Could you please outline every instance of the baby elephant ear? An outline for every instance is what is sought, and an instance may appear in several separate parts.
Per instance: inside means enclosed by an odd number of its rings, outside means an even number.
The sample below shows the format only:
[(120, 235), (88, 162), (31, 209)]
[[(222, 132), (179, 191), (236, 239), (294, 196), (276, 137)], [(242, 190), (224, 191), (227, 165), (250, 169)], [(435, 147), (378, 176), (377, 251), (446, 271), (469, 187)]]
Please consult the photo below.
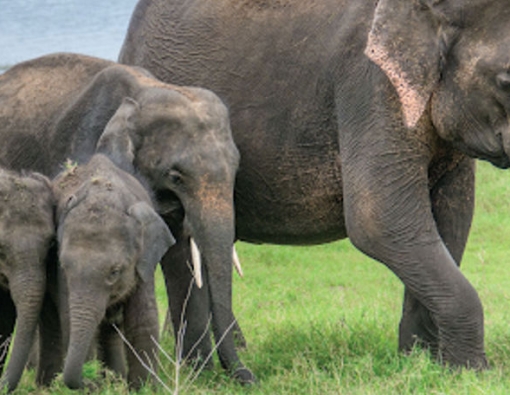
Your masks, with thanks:
[(32, 178), (41, 182), (42, 183), (50, 190), (52, 189), (52, 184), (51, 180), (44, 175), (40, 173), (36, 172), (32, 172), (28, 175)]
[(440, 53), (438, 41), (437, 22), (432, 11), (434, 1), (430, 0), (413, 1), (409, 0), (380, 0), (377, 6), (368, 39), (365, 55), (381, 68), (393, 85), (399, 97), (406, 126), (414, 127), (424, 111), (432, 93), (440, 77)]
[(139, 104), (132, 98), (126, 97), (106, 126), (96, 146), (96, 152), (104, 154), (112, 160), (115, 164), (121, 168), (128, 170), (132, 168), (134, 157), (134, 146), (131, 135), (131, 131), (135, 129), (134, 120), (140, 109)]
[(166, 224), (150, 205), (144, 202), (137, 202), (128, 209), (128, 214), (134, 218), (139, 222), (141, 231), (141, 243), (142, 249), (140, 259), (137, 264), (137, 271), (140, 277), (144, 281), (148, 281), (154, 273), (155, 268), (157, 264), (166, 252), (168, 248), (175, 244), (175, 240), (172, 234)]

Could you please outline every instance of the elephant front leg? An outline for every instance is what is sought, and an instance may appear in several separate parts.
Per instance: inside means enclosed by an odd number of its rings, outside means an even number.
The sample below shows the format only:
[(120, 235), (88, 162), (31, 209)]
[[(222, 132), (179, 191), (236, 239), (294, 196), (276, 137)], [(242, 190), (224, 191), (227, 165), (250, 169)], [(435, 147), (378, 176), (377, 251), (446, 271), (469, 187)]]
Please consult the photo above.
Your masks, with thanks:
[(104, 366), (114, 372), (121, 377), (126, 377), (126, 367), (125, 344), (117, 330), (121, 330), (123, 329), (121, 324), (117, 322), (109, 322), (103, 322), (100, 326), (98, 340), (99, 351), (98, 349), (100, 359)]
[(154, 279), (139, 284), (134, 292), (125, 303), (124, 308), (124, 330), (126, 342), (126, 353), (128, 368), (128, 381), (131, 388), (138, 389), (145, 383), (149, 381), (153, 378), (152, 373), (157, 373), (159, 333), (159, 329), (158, 312), (155, 298)]
[(346, 223), (349, 237), (357, 248), (386, 265), (400, 278), (409, 293), (415, 297), (430, 313), (431, 320), (437, 327), (438, 358), (443, 362), (455, 366), (483, 367), (487, 365), (484, 349), (484, 332), (483, 309), (477, 293), (460, 271), (455, 261), (442, 240), (433, 216), (428, 181), (428, 152), (419, 152), (422, 148), (400, 136), (370, 134), (370, 139), (363, 140), (363, 135), (352, 136), (356, 141), (342, 141), (342, 169)]
[(170, 315), (176, 341), (177, 359), (187, 360), (198, 367), (212, 368), (213, 364), (210, 357), (212, 350), (210, 331), (210, 303), (207, 276), (203, 276), (204, 283), (201, 289), (195, 286), (190, 268), (191, 256), (188, 239), (184, 237), (177, 237), (177, 244), (170, 248), (162, 260), (161, 265), (165, 280), (168, 298)]
[[(432, 206), (432, 210), (438, 231), (445, 245), (455, 261), (459, 266), (466, 246), (474, 209), (475, 165), (474, 160), (464, 157), (454, 168), (435, 181), (433, 168), (429, 177), (434, 183), (430, 193)], [(428, 348), (435, 355), (438, 349), (438, 329), (430, 313), (407, 288), (404, 294), (403, 313), (399, 328), (399, 349), (405, 352), (409, 352), (415, 344)]]

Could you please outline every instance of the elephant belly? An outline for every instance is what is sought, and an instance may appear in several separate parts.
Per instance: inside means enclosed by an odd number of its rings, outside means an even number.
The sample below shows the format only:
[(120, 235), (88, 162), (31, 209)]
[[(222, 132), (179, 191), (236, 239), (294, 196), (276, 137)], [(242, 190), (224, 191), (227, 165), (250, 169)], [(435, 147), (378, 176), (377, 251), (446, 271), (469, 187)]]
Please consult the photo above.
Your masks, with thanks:
[[(300, 152), (283, 153), (271, 155), (271, 152), (260, 153), (255, 164), (241, 166), (236, 182), (235, 198), (236, 208), (236, 234), (238, 239), (251, 242), (301, 245), (322, 243), (346, 237), (345, 223), (343, 213), (342, 186), (338, 154), (334, 151), (310, 156), (304, 149)], [(254, 157), (252, 151), (244, 159), (247, 163)]]

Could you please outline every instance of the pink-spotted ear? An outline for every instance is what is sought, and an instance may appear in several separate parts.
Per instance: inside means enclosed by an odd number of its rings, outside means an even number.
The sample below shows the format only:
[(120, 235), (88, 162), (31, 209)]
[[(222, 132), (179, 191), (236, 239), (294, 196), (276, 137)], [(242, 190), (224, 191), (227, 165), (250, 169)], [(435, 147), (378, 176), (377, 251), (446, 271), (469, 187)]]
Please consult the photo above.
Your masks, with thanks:
[(437, 1), (425, 0), (416, 1), (410, 0), (379, 0), (375, 13), (368, 39), (365, 54), (377, 65), (382, 69), (393, 85), (399, 97), (406, 126), (411, 128), (415, 126), (423, 113), (434, 89), (440, 78), (440, 44), (438, 38), (438, 24), (432, 8)]

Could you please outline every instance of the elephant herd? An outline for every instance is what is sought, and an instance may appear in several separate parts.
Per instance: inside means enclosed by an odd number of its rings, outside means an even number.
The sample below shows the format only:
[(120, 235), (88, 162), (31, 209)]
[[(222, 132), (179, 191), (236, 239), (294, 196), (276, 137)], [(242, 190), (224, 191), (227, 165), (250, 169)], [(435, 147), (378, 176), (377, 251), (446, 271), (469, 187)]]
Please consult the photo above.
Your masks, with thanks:
[[(76, 54), (54, 54), (17, 65), (0, 77), (0, 137), (4, 142), (0, 162), (6, 170), (2, 207), (1, 272), (2, 284), (1, 335), (4, 340), (12, 335), (15, 318), (24, 332), (18, 330), (4, 378), (8, 389), (15, 388), (27, 360), (35, 330), (39, 326), (39, 363), (37, 377), (39, 383), (48, 384), (63, 367), (64, 381), (70, 388), (82, 387), (81, 370), (96, 335), (101, 357), (106, 366), (123, 375), (136, 387), (146, 380), (149, 373), (142, 365), (155, 362), (159, 327), (154, 292), (154, 269), (175, 240), (172, 232), (183, 234), (202, 255), (218, 247), (209, 245), (203, 235), (209, 225), (227, 243), (227, 258), (232, 261), (234, 236), (233, 217), (233, 184), (239, 156), (231, 135), (226, 107), (214, 94), (204, 89), (179, 87), (159, 82), (144, 70)], [(117, 326), (142, 360), (131, 352), (124, 356), (124, 344), (112, 325)], [(161, 189), (175, 191), (156, 202), (154, 197)], [(205, 218), (206, 214), (215, 218), (210, 225)], [(216, 269), (204, 262), (211, 273)]]
[[(406, 286), (399, 332), (399, 349), (408, 351), (418, 340), (446, 365), (485, 369), (483, 308), (477, 293), (459, 269), (473, 215), (475, 159), (487, 160), (499, 168), (510, 168), (510, 35), (510, 3), (506, 0), (301, 0), (140, 0), (134, 13), (117, 63), (75, 54), (52, 54), (14, 66), (0, 77), (0, 279), (0, 342), (7, 343), (17, 327), (1, 385), (14, 390), (25, 367), (36, 331), (41, 358), (36, 381), (47, 385), (62, 369), (64, 381), (71, 389), (82, 387), (81, 367), (95, 344), (100, 361), (138, 387), (150, 376), (141, 363), (154, 361), (159, 328), (154, 296), (154, 268), (161, 262), (174, 332), (184, 319), (187, 323), (182, 353), (198, 359), (210, 355), (209, 316), (220, 364), (241, 384), (255, 383), (255, 375), (239, 360), (233, 335), (240, 332), (232, 308), (232, 271), (235, 241), (305, 245), (349, 238), (358, 249), (390, 268)], [(7, 363), (6, 352), (0, 352), (0, 370)], [(126, 350), (123, 338), (134, 346)]]

